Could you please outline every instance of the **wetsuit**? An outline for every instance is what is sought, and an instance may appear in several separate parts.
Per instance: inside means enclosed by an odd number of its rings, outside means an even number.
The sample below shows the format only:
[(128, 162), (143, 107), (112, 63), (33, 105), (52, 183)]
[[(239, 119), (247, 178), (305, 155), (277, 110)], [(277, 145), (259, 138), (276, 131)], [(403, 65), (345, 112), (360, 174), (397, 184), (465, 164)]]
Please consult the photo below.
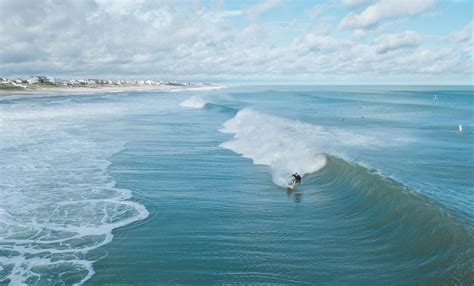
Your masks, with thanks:
[(301, 183), (301, 176), (297, 174), (292, 175), (294, 178), (296, 182), (297, 183)]

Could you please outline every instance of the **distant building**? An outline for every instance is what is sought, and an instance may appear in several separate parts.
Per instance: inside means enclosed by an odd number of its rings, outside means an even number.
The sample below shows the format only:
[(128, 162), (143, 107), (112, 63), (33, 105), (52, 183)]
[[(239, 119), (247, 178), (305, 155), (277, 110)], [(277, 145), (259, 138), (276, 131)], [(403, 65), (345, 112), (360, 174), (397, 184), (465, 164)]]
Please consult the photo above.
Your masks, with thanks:
[(41, 83), (46, 83), (48, 82), (46, 77), (44, 76), (37, 76), (38, 82)]
[(39, 78), (36, 76), (34, 76), (27, 80), (28, 84), (34, 84), (39, 82)]
[(24, 88), (25, 88), (26, 90), (27, 86), (20, 84), (22, 80), (20, 78), (19, 82), (20, 80), (20, 83), (17, 83), (18, 80), (13, 81), (10, 83), (14, 86)]
[(54, 84), (56, 83), (56, 81), (54, 77), (47, 77), (46, 80), (47, 83)]

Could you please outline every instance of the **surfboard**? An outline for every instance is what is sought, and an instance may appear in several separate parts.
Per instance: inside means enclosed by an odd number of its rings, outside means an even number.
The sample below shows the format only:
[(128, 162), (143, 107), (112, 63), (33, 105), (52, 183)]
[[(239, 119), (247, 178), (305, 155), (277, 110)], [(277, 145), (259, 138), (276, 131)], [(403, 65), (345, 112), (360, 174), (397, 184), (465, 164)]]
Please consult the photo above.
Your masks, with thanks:
[(290, 184), (292, 185), (288, 185), (288, 189), (293, 190), (296, 188), (296, 184)]

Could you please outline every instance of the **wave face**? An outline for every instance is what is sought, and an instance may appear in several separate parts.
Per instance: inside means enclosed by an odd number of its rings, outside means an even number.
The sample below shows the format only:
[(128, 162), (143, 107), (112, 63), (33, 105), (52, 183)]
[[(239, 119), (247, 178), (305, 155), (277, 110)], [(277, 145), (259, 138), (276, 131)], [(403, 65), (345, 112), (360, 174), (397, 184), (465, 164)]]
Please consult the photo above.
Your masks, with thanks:
[(46, 99), (46, 104), (39, 102), (35, 104), (8, 104), (9, 109), (3, 108), (1, 113), (0, 180), (0, 283), (10, 283), (10, 285), (63, 285), (82, 284), (94, 274), (92, 264), (95, 259), (88, 257), (89, 252), (112, 241), (112, 230), (148, 217), (148, 212), (143, 205), (129, 200), (132, 196), (129, 190), (116, 188), (115, 183), (107, 171), (112, 155), (122, 150), (124, 141), (98, 136), (88, 124), (87, 119), (99, 119), (107, 109), (74, 103), (68, 99), (62, 100), (58, 98), (57, 102)]
[(474, 258), (474, 231), (467, 226), (460, 224), (445, 207), (426, 196), (411, 190), (397, 181), (387, 178), (366, 168), (343, 160), (333, 156), (327, 156), (327, 163), (324, 168), (307, 179), (309, 189), (317, 194), (319, 200), (323, 202), (320, 207), (335, 219), (333, 226), (345, 229), (344, 234), (351, 238), (351, 243), (373, 260), (378, 261), (378, 265), (387, 265), (382, 269), (377, 269), (383, 282), (383, 276), (401, 277), (399, 281), (409, 281), (414, 284), (438, 284), (445, 285), (470, 284), (474, 282), (473, 268)]

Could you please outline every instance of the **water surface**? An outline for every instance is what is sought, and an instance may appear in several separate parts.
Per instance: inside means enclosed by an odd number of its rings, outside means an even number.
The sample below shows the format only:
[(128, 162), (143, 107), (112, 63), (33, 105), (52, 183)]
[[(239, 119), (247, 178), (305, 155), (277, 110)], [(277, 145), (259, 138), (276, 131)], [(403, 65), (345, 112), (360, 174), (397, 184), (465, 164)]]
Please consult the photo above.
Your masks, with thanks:
[[(0, 99), (1, 119), (0, 283), (16, 285), (21, 282), (40, 285), (84, 283), (88, 285), (115, 284), (221, 284), (229, 283), (330, 284), (474, 284), (474, 203), (472, 175), (474, 171), (473, 87), (344, 87), (270, 86), (266, 87), (240, 87), (211, 91), (175, 92), (138, 92), (107, 94), (28, 97), (5, 97)], [(291, 192), (285, 188), (293, 171), (305, 174), (305, 184)], [(465, 132), (457, 131), (461, 123)]]

